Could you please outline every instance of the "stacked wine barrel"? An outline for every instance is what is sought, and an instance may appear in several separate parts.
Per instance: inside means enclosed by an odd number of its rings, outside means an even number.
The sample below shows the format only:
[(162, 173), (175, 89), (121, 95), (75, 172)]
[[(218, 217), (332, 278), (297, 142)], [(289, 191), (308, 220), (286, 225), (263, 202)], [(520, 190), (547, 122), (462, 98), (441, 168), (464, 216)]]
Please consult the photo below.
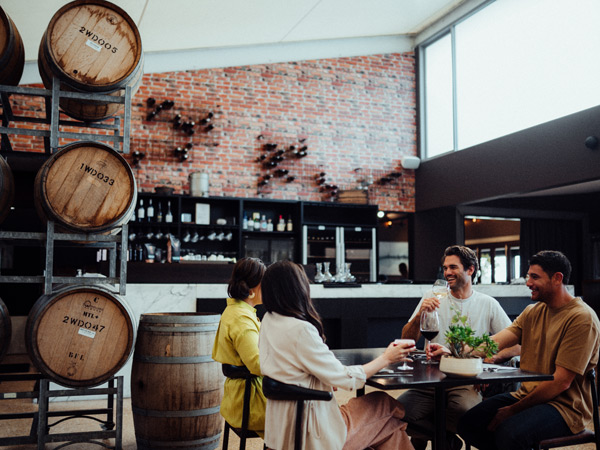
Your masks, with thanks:
[(18, 85), (22, 75), (24, 67), (24, 46), (20, 35), (14, 23), (0, 6), (0, 85), (9, 85), (14, 86)]
[(133, 349), (136, 331), (136, 321), (125, 301), (105, 287), (99, 286), (65, 286), (48, 295), (43, 295), (37, 300), (29, 314), (26, 325), (25, 340), (29, 356), (38, 370), (51, 380), (68, 387), (92, 387), (106, 382), (126, 363)]
[[(124, 96), (126, 87), (131, 87), (132, 95), (138, 90), (143, 73), (143, 55), (140, 35), (135, 23), (125, 11), (112, 3), (102, 0), (76, 0), (60, 8), (52, 18), (41, 40), (38, 57), (38, 66), (42, 80), (47, 89), (51, 89), (53, 76), (60, 80), (61, 90), (77, 92), (92, 92), (106, 94), (110, 96)], [(122, 104), (66, 98), (60, 98), (60, 105), (64, 112), (74, 118), (85, 121), (93, 121), (102, 120), (115, 114), (121, 109)]]

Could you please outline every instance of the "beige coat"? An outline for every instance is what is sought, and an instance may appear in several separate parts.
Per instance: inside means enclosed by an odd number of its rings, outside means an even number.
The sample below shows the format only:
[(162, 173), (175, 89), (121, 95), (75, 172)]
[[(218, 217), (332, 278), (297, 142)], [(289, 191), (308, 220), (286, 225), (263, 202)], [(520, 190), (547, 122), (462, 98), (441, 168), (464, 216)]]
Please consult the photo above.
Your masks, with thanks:
[[(332, 391), (332, 386), (352, 391), (364, 387), (366, 376), (362, 366), (345, 366), (340, 363), (322, 340), (314, 326), (308, 322), (274, 313), (267, 313), (263, 319), (260, 331), (259, 346), (260, 364), (262, 373), (284, 383), (293, 384), (309, 388)], [(306, 402), (303, 420), (303, 450), (320, 449), (334, 450), (343, 448), (347, 432), (345, 424), (335, 399), (328, 401), (314, 401)], [(294, 426), (295, 414), (295, 402), (267, 400), (265, 431), (265, 442), (268, 448), (285, 449), (293, 448), (294, 434), (286, 432), (286, 426), (290, 428)]]

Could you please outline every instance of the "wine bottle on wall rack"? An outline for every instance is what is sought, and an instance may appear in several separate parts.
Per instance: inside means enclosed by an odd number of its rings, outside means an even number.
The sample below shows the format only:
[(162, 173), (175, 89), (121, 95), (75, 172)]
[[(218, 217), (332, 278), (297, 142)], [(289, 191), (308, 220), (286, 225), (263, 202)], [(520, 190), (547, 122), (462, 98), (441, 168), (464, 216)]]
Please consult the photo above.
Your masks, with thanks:
[(168, 201), (167, 212), (165, 216), (165, 222), (170, 223), (174, 222), (173, 221), (173, 216), (171, 210), (171, 202), (170, 200)]
[(140, 199), (139, 204), (139, 206), (137, 212), (137, 218), (140, 222), (141, 221), (145, 218), (145, 209), (143, 205), (143, 199)]
[(152, 199), (149, 199), (149, 204), (147, 208), (146, 214), (147, 216), (147, 220), (150, 222), (154, 220), (154, 208), (152, 203)]
[(163, 221), (162, 204), (160, 201), (158, 204), (158, 211), (156, 220), (157, 222), (161, 222)]

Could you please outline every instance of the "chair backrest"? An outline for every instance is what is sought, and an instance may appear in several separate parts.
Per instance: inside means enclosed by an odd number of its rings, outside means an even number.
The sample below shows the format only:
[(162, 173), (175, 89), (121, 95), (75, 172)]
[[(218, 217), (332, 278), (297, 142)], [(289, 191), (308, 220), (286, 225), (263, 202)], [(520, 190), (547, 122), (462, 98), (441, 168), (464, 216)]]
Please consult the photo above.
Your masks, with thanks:
[(596, 448), (600, 448), (600, 417), (598, 409), (599, 406), (598, 401), (598, 395), (596, 381), (596, 370), (592, 369), (586, 375), (590, 382), (590, 387), (592, 396), (593, 412), (594, 438), (596, 444)]
[(283, 383), (264, 375), (263, 380), (263, 392), (266, 398), (270, 400), (284, 400), (297, 402), (294, 438), (294, 449), (298, 450), (302, 450), (302, 417), (304, 401), (311, 400), (330, 401), (333, 397), (333, 393), (329, 391), (325, 391), (306, 388), (299, 386)]
[(294, 401), (301, 400), (317, 400), (328, 401), (333, 398), (332, 392), (312, 389), (280, 382), (269, 377), (266, 375), (263, 379), (263, 392), (267, 398), (275, 400), (290, 400)]
[(222, 369), (223, 375), (229, 378), (238, 379), (245, 379), (254, 377), (257, 375), (254, 375), (248, 370), (246, 366), (238, 366), (227, 364), (222, 364)]

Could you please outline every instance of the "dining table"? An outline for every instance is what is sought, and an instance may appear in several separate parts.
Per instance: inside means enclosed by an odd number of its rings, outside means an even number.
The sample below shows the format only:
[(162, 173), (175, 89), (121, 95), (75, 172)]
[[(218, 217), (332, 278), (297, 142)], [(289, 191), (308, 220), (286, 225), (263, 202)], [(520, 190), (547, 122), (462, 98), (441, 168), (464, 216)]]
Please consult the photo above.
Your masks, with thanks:
[[(393, 364), (380, 371), (368, 379), (366, 385), (383, 390), (434, 388), (434, 432), (432, 446), (433, 450), (441, 450), (445, 448), (446, 436), (446, 390), (455, 386), (476, 385), (488, 385), (498, 383), (505, 383), (529, 381), (544, 381), (553, 379), (553, 375), (524, 371), (519, 368), (492, 364), (484, 364), (483, 372), (475, 376), (450, 375), (440, 371), (439, 364), (422, 364), (427, 359), (423, 351), (417, 351), (410, 355), (413, 361), (409, 363), (413, 370), (398, 370), (401, 363)], [(338, 360), (345, 365), (362, 365), (376, 358), (384, 352), (386, 348), (357, 348), (355, 349), (338, 349), (332, 350)], [(364, 395), (364, 388), (357, 390), (357, 396)]]

